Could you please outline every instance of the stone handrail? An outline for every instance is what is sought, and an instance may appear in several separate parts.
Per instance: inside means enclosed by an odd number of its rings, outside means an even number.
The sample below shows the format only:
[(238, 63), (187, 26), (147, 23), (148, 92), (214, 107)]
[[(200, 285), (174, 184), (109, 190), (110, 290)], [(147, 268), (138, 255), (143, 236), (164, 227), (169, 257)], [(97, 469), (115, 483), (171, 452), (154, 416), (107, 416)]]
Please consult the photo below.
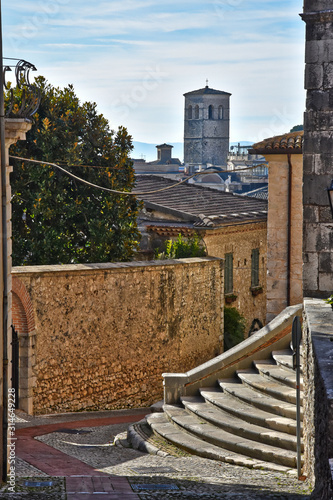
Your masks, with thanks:
[(215, 386), (218, 378), (226, 378), (231, 376), (237, 369), (241, 368), (245, 369), (250, 367), (253, 361), (267, 358), (272, 350), (277, 350), (286, 348), (290, 344), (292, 322), (295, 316), (302, 317), (303, 306), (301, 304), (288, 307), (268, 324), (250, 337), (226, 352), (195, 368), (185, 373), (163, 373), (164, 385), (164, 400), (166, 404), (177, 404), (182, 396), (187, 396), (196, 395), (200, 387), (210, 387)]

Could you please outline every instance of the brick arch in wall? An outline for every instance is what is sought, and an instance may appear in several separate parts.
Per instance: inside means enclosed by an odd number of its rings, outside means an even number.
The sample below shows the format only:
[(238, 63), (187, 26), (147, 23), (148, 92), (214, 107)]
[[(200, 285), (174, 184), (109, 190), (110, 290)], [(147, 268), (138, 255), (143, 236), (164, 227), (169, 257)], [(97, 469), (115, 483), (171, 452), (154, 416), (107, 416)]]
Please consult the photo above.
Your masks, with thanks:
[(15, 275), (12, 279), (12, 293), (13, 305), (12, 318), (13, 324), (18, 333), (22, 335), (31, 333), (35, 331), (35, 323), (32, 303), (29, 295), (23, 282), (21, 282)]
[(19, 408), (29, 413), (33, 413), (33, 389), (34, 379), (33, 374), (34, 362), (35, 338), (36, 334), (35, 329), (35, 323), (32, 303), (29, 295), (23, 282), (18, 279), (17, 277), (13, 276), (12, 281), (12, 323), (18, 335), (19, 343)]

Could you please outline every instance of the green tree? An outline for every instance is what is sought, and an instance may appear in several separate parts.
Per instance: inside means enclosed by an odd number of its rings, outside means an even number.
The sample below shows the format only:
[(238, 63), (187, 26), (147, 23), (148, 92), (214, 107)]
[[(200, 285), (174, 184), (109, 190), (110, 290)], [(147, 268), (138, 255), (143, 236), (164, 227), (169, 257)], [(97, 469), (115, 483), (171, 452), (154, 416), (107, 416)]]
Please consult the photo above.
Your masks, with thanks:
[[(116, 195), (85, 185), (52, 167), (15, 160), (11, 179), (12, 191), (13, 265), (22, 265), (122, 261), (130, 259), (138, 245), (139, 233), (136, 223), (139, 203), (134, 196)], [(59, 164), (77, 176), (95, 184), (121, 191), (131, 191), (134, 184), (134, 172), (129, 155), (132, 148), (132, 138), (122, 126), (115, 132), (110, 130), (109, 123), (96, 109), (96, 103), (88, 102), (81, 104), (72, 85), (62, 89), (53, 87), (41, 76), (35, 80), (41, 91), (41, 103), (25, 142), (21, 141), (11, 147), (10, 154)]]
[(293, 126), (291, 130), (290, 131), (290, 132), (303, 131), (304, 129), (303, 124), (299, 124), (301, 125), (297, 125)]

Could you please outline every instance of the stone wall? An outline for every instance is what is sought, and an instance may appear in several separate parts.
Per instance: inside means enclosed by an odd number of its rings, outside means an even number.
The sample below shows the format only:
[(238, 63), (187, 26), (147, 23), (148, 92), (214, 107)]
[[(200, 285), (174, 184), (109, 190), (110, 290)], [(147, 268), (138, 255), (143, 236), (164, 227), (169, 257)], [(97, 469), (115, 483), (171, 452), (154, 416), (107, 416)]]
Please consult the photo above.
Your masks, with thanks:
[(332, 485), (332, 474), (330, 468), (331, 462), (333, 467), (333, 379), (332, 375), (333, 339), (332, 327), (333, 321), (333, 312), (330, 306), (317, 299), (305, 299), (304, 304), (303, 346), (304, 350), (303, 356), (304, 388), (304, 410), (303, 437), (305, 449), (304, 456), (304, 472), (309, 478), (314, 489), (311, 499), (331, 500), (333, 494)]
[(333, 276), (332, 272), (333, 262), (332, 244), (333, 224), (327, 193), (327, 188), (331, 185), (333, 160), (332, 138), (333, 124), (333, 74), (332, 70), (333, 60), (333, 34), (332, 25), (333, 19), (332, 2), (328, 0), (305, 0), (303, 19), (306, 23), (306, 50), (305, 87), (307, 91), (307, 107), (304, 118), (304, 186), (303, 190), (304, 220), (304, 265), (303, 269), (304, 283), (304, 296), (325, 298), (333, 290)]
[[(233, 279), (234, 293), (237, 297), (235, 301), (227, 305), (227, 307), (236, 307), (246, 320), (246, 337), (254, 319), (259, 319), (263, 325), (266, 323), (266, 274), (267, 252), (267, 224), (265, 222), (228, 226), (216, 230), (200, 231), (199, 235), (202, 235), (208, 251), (208, 255), (221, 258), (224, 258), (226, 253), (233, 253)], [(259, 248), (260, 256), (259, 279), (259, 283), (262, 287), (262, 292), (257, 295), (253, 295), (251, 291), (251, 253), (254, 248)]]
[(223, 294), (223, 267), (222, 260), (211, 258), (173, 261), (141, 262), (129, 263), (22, 267), (13, 269), (14, 278), (23, 284), (30, 297), (33, 308), (35, 329), (35, 340), (31, 354), (33, 360), (33, 410), (35, 414), (91, 409), (105, 409), (146, 406), (161, 399), (163, 395), (162, 372), (186, 371), (220, 353), (223, 342), (223, 320), (222, 316)]
[(288, 161), (288, 154), (264, 154), (269, 164), (269, 202), (267, 232), (267, 319), (268, 323), (287, 306), (302, 303), (303, 299), (302, 280), (302, 269), (303, 265), (302, 250), (303, 241), (302, 236), (303, 211), (302, 206), (302, 187), (303, 167), (301, 154), (291, 154)]
[[(233, 253), (233, 288), (236, 298), (233, 302), (224, 304), (228, 307), (236, 307), (245, 318), (246, 322), (245, 339), (247, 337), (253, 321), (258, 318), (263, 326), (266, 321), (266, 274), (267, 252), (267, 222), (258, 222), (227, 225), (216, 229), (196, 228), (177, 227), (173, 228), (169, 226), (159, 227), (152, 222), (151, 226), (146, 222), (139, 227), (144, 236), (147, 254), (149, 249), (163, 248), (165, 241), (171, 239), (176, 240), (180, 232), (185, 238), (198, 234), (204, 245), (209, 256), (225, 259), (225, 253)], [(259, 248), (260, 255), (259, 280), (262, 290), (257, 294), (251, 291), (251, 256), (254, 248)], [(154, 222), (159, 217), (162, 221), (164, 214), (154, 211)]]

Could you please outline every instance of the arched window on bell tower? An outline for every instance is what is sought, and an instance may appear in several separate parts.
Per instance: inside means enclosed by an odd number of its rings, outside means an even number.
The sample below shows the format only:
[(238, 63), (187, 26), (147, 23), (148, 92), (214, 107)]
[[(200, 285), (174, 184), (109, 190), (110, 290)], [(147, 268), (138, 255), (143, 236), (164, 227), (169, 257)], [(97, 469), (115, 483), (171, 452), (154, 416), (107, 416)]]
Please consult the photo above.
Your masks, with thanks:
[(213, 105), (209, 105), (208, 112), (208, 117), (210, 120), (214, 119), (214, 109)]
[(199, 119), (199, 107), (197, 104), (195, 107), (195, 119)]
[(192, 107), (191, 104), (188, 108), (188, 119), (192, 119)]
[(223, 118), (223, 107), (221, 104), (218, 109), (218, 119), (222, 120)]

